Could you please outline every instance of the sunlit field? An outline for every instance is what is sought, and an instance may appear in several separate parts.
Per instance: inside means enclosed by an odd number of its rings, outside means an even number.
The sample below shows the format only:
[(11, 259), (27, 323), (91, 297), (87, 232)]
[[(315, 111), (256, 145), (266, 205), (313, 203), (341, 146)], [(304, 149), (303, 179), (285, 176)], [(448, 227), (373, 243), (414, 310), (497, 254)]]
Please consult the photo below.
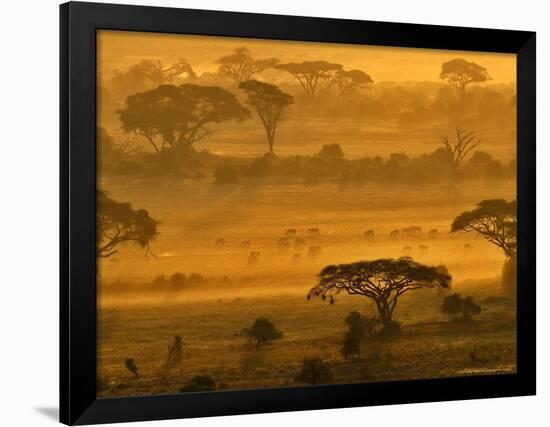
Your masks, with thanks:
[(101, 31), (98, 38), (97, 181), (97, 300), (98, 304), (97, 395), (103, 397), (405, 380), (513, 373), (516, 369), (515, 259), (516, 255), (516, 142), (515, 57), (510, 55), (196, 37)]

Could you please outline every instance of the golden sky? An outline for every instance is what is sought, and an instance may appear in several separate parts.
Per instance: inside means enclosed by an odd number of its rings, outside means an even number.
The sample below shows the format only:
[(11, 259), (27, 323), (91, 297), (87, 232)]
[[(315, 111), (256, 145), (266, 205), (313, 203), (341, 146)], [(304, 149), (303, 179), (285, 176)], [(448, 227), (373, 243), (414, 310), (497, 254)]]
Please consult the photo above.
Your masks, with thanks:
[(298, 62), (310, 60), (324, 60), (340, 63), (347, 69), (358, 68), (370, 74), (375, 82), (386, 81), (438, 81), (441, 63), (459, 57), (475, 62), (487, 68), (495, 83), (512, 83), (516, 81), (516, 59), (514, 54), (436, 50), (430, 49), (398, 48), (374, 46), (251, 39), (226, 37), (201, 36), (102, 30), (98, 34), (98, 67), (104, 73), (108, 74), (117, 69), (122, 69), (138, 62), (143, 59), (158, 59), (168, 63), (182, 57), (187, 60), (198, 74), (207, 71), (216, 71), (217, 65), (213, 62), (218, 58), (229, 53), (236, 47), (245, 46), (251, 50), (254, 58), (276, 57), (285, 62)]

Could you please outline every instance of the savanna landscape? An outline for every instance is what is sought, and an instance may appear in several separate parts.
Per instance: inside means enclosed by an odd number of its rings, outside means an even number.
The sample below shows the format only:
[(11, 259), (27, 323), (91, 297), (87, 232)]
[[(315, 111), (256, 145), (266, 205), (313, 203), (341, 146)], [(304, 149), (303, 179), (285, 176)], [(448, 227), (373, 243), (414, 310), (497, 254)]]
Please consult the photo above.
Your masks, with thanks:
[(109, 31), (98, 31), (97, 128), (98, 208), (97, 212), (98, 304), (97, 396), (104, 397), (331, 384), (512, 373), (516, 368), (516, 98), (515, 55)]

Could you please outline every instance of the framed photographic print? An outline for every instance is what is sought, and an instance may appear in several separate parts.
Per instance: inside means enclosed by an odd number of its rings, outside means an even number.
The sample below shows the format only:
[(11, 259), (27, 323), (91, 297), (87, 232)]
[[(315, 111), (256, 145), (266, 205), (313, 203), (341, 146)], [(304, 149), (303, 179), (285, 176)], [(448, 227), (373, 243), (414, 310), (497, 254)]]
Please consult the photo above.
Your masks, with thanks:
[(535, 35), (530, 32), (70, 2), (61, 6), (61, 348), (60, 411), (63, 424), (83, 424), (527, 395), (535, 394)]

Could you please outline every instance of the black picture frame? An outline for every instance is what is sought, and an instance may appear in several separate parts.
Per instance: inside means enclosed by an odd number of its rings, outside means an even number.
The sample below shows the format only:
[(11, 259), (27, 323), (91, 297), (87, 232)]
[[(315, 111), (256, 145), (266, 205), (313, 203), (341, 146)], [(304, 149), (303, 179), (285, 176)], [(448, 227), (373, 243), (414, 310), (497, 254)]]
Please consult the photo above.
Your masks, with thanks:
[[(60, 422), (71, 425), (300, 410), (532, 395), (536, 393), (535, 360), (535, 246), (536, 34), (532, 32), (287, 16), (74, 2), (60, 5), (60, 355)], [(341, 385), (335, 385), (112, 398), (96, 398), (96, 236), (95, 231), (96, 195), (96, 33), (98, 29), (225, 36), (407, 47), (513, 53), (517, 55), (517, 192), (518, 209), (517, 373), (511, 374)]]

